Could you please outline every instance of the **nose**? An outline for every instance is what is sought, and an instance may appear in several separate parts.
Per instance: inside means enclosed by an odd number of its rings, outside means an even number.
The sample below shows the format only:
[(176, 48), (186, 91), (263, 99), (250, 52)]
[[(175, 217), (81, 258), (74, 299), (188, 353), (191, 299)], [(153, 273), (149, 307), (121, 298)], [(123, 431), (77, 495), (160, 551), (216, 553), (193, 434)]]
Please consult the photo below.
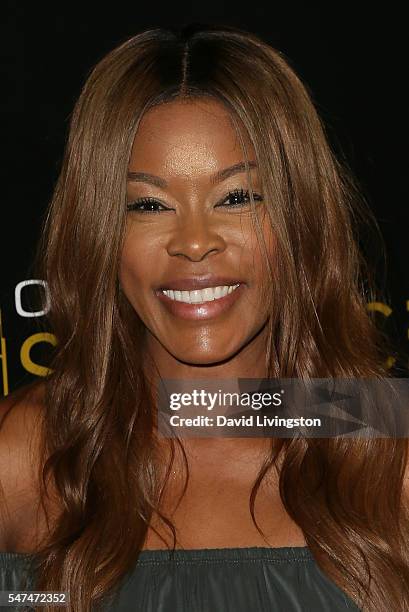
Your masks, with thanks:
[(211, 253), (216, 253), (224, 251), (226, 247), (226, 243), (221, 234), (219, 224), (212, 223), (205, 215), (192, 214), (179, 222), (167, 244), (167, 251), (170, 256), (182, 256), (192, 261), (200, 261)]

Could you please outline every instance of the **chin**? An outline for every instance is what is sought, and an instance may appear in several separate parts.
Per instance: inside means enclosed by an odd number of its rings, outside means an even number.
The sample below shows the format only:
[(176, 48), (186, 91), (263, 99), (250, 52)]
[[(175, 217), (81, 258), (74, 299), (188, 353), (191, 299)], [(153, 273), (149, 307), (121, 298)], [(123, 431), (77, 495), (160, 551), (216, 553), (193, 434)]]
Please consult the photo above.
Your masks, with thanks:
[(197, 349), (190, 351), (186, 351), (182, 354), (173, 353), (174, 357), (179, 361), (187, 365), (209, 366), (221, 364), (232, 358), (240, 349), (239, 347), (230, 351), (226, 351), (226, 348), (218, 350), (205, 350), (201, 351)]

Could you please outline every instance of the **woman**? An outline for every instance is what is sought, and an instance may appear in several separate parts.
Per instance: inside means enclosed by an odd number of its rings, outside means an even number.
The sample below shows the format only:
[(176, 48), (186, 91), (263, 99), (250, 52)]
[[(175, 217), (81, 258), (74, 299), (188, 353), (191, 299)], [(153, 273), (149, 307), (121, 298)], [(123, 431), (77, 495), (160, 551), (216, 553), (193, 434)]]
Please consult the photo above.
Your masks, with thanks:
[[(70, 610), (173, 610), (366, 610), (409, 610), (409, 525), (406, 493), (407, 439), (277, 438), (186, 438), (176, 442), (158, 435), (154, 392), (160, 379), (387, 377), (381, 338), (364, 306), (369, 297), (352, 221), (365, 210), (347, 170), (334, 158), (308, 92), (280, 53), (249, 33), (226, 27), (191, 26), (181, 30), (155, 29), (142, 32), (108, 54), (91, 73), (74, 110), (63, 167), (48, 214), (38, 254), (38, 274), (48, 282), (53, 303), (47, 320), (58, 340), (47, 379), (3, 402), (2, 453), (3, 515), (3, 588), (18, 588), (26, 576), (37, 590), (70, 591)], [(182, 293), (217, 286), (227, 293)]]

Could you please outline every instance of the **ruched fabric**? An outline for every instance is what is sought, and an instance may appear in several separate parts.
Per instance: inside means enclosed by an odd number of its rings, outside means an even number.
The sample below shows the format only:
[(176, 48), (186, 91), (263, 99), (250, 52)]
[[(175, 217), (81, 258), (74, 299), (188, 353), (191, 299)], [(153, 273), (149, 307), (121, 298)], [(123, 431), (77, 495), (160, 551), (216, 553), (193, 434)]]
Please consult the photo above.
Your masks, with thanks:
[[(346, 594), (321, 571), (308, 547), (289, 547), (279, 548), (253, 547), (247, 548), (205, 549), (168, 551), (164, 550), (142, 550), (134, 569), (124, 578), (113, 596), (98, 610), (115, 612), (359, 612), (359, 608)], [(30, 556), (22, 553), (0, 553), (0, 577), (2, 590), (20, 590), (24, 578), (34, 590), (33, 577), (30, 573)], [(7, 606), (6, 611), (10, 612), (13, 608)]]

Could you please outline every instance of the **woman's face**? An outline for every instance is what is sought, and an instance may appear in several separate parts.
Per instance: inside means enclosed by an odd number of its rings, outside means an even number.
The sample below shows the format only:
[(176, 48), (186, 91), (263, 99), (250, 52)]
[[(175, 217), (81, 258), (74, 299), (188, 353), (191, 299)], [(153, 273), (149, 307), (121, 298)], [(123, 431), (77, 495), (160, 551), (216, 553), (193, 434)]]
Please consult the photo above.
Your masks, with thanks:
[[(254, 215), (247, 192), (248, 184), (245, 168), (237, 165), (244, 161), (244, 156), (228, 113), (219, 102), (207, 98), (188, 102), (177, 100), (150, 109), (143, 117), (134, 141), (129, 167), (127, 198), (129, 208), (119, 274), (122, 289), (147, 329), (147, 345), (154, 353), (165, 351), (179, 361), (190, 364), (215, 364), (233, 357), (258, 336), (269, 318), (261, 299), (261, 281), (265, 275), (261, 247), (253, 225)], [(257, 169), (253, 166), (251, 173), (257, 214), (261, 222), (269, 254), (273, 255), (274, 243), (267, 215), (263, 215), (264, 204)], [(250, 163), (255, 161), (254, 149), (244, 132)], [(240, 283), (236, 289), (210, 289), (216, 287), (235, 286)], [(172, 290), (163, 295), (161, 288)], [(204, 288), (198, 293), (197, 286)]]

